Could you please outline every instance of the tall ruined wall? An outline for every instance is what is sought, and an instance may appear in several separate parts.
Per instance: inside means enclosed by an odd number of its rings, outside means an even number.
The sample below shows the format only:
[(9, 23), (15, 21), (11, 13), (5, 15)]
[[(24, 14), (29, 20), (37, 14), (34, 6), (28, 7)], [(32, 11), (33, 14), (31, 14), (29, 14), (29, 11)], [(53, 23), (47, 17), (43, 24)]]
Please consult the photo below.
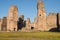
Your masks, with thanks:
[(7, 31), (7, 17), (3, 17), (2, 22), (1, 31)]
[(42, 1), (38, 2), (37, 7), (38, 13), (37, 14), (37, 18), (38, 20), (37, 25), (38, 29), (36, 30), (45, 31), (46, 29), (46, 13), (44, 7), (44, 2), (40, 2)]
[(53, 28), (57, 28), (57, 15), (53, 13), (50, 13), (47, 17), (47, 29), (49, 30)]
[(17, 27), (18, 15), (18, 8), (14, 5), (12, 6), (10, 6), (8, 15), (7, 20), (7, 31), (17, 31)]
[(60, 32), (60, 12), (58, 13), (57, 14), (57, 23), (58, 29)]
[(1, 32), (2, 23), (2, 19), (0, 19), (0, 30)]
[(27, 29), (31, 29), (31, 25), (30, 18), (27, 18), (26, 23), (26, 27)]

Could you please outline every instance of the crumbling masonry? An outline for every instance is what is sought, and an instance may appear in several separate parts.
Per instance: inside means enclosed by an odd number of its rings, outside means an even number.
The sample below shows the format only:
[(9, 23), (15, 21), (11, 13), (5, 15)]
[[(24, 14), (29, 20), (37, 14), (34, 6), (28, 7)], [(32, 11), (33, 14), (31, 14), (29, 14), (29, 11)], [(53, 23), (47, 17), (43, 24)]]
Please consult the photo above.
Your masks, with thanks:
[[(42, 1), (38, 1), (37, 6), (37, 17), (35, 18), (33, 23), (31, 23), (30, 18), (27, 18), (27, 20), (24, 20), (24, 15), (20, 15), (22, 16), (18, 17), (18, 10), (17, 6), (13, 5), (14, 6), (10, 6), (8, 16), (3, 18), (4, 19), (0, 19), (0, 31), (22, 31), (23, 33), (23, 31), (27, 32), (32, 31), (60, 31), (60, 12), (56, 13), (49, 13), (48, 17), (47, 15), (46, 17), (46, 12), (44, 8), (44, 2)], [(27, 14), (27, 16), (28, 16), (28, 15)]]

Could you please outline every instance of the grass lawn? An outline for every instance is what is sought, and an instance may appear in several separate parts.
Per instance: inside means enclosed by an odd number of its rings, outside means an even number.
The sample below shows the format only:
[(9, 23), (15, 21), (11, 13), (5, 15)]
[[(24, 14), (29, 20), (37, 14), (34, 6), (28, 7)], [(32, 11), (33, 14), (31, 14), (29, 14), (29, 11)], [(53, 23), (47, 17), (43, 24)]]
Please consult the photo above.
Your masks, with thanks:
[(60, 40), (60, 32), (0, 32), (0, 40)]

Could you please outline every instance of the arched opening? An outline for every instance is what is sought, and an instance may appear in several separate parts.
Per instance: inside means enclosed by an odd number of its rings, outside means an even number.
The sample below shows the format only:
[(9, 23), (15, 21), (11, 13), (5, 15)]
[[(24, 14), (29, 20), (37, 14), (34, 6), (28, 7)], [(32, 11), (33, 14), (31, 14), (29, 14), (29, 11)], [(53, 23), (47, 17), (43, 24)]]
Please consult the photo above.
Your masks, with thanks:
[(31, 27), (31, 30), (35, 29), (33, 28), (35, 27)]
[(17, 28), (14, 28), (14, 32), (16, 29)]

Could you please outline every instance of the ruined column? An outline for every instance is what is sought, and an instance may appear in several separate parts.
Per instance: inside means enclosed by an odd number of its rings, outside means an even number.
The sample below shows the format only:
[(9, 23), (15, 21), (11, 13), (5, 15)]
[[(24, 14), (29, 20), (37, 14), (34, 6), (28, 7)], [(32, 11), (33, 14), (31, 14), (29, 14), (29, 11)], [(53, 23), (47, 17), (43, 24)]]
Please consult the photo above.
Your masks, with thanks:
[(39, 31), (46, 31), (46, 26), (47, 28), (46, 23), (46, 13), (44, 7), (44, 2), (40, 1), (38, 1), (37, 7), (38, 13), (37, 11), (37, 16), (38, 22), (37, 23), (38, 25), (37, 26)]
[(12, 6), (10, 6), (9, 11), (9, 13), (7, 19), (7, 31), (17, 31), (17, 27), (18, 15), (18, 8), (14, 5)]

